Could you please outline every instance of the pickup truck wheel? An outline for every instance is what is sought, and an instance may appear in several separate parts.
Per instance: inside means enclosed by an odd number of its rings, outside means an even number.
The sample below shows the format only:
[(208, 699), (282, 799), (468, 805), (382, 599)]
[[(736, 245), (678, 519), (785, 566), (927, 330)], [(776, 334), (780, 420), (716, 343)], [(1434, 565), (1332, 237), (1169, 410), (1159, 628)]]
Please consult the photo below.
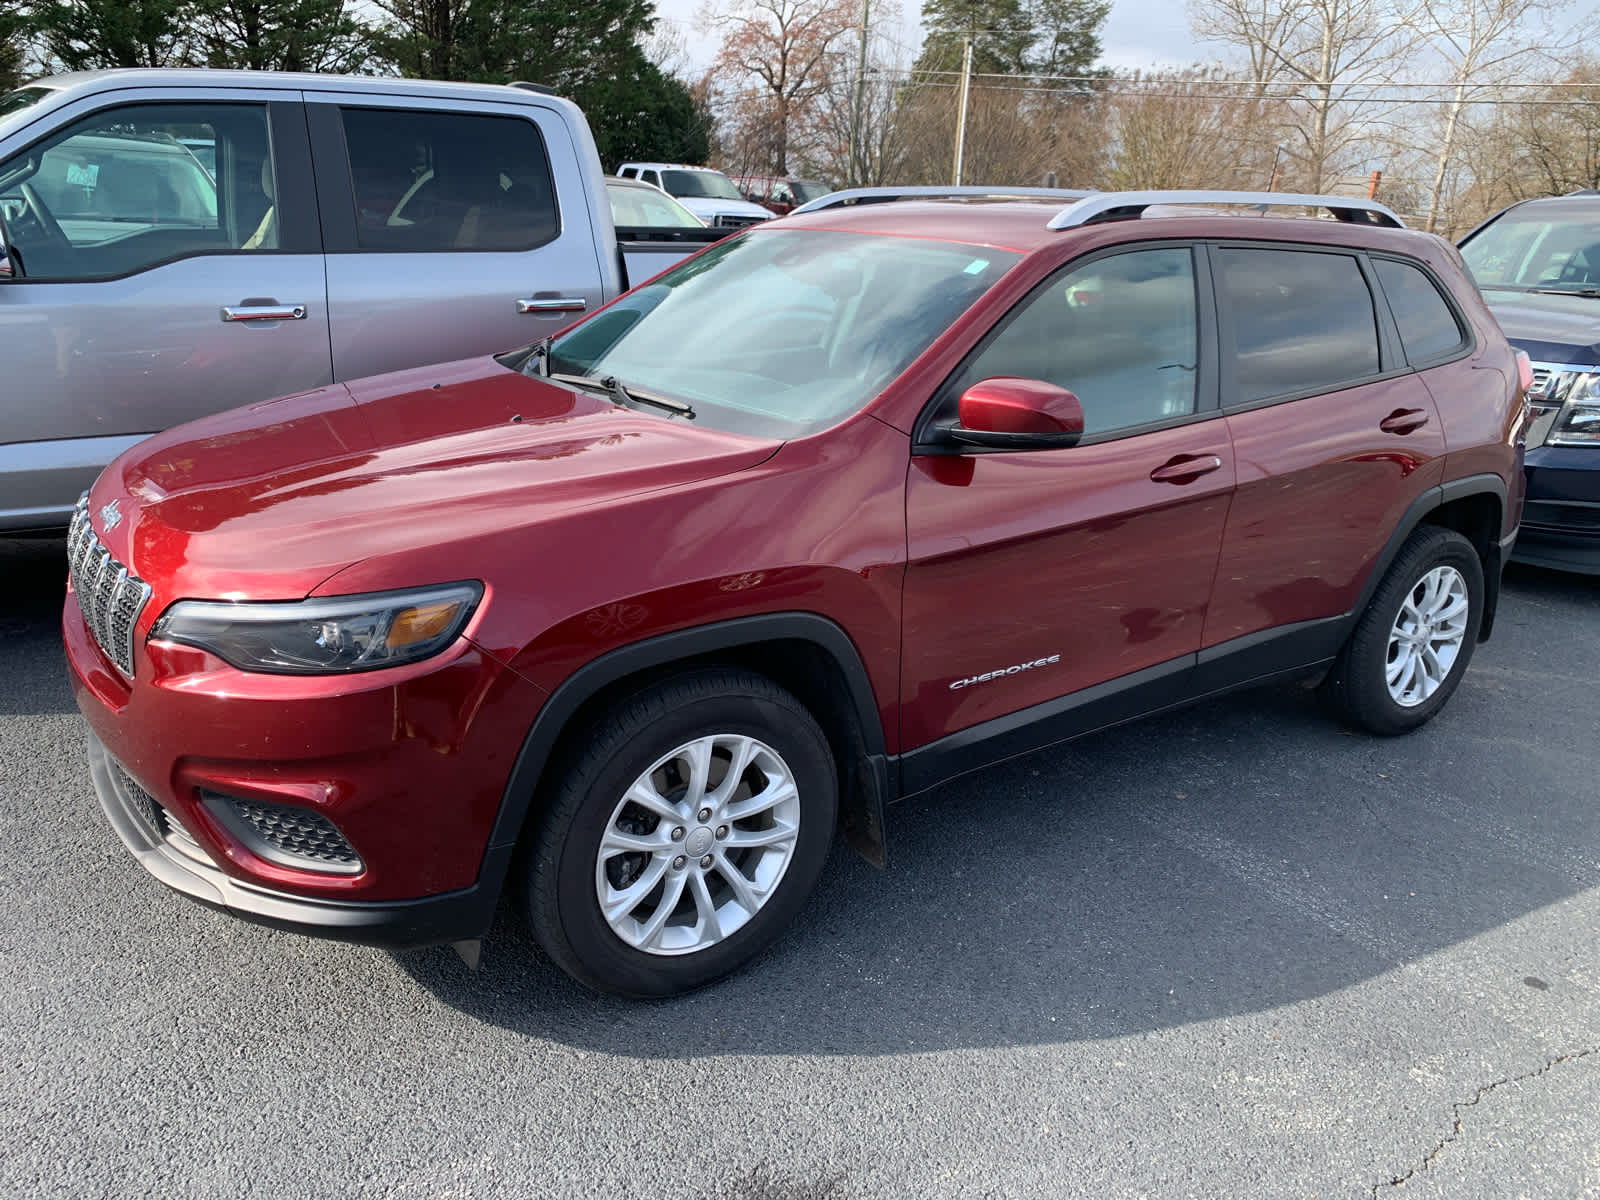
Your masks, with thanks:
[(1458, 532), (1437, 526), (1423, 526), (1411, 535), (1381, 583), (1325, 683), (1324, 692), (1339, 713), (1357, 725), (1379, 735), (1397, 735), (1419, 727), (1441, 709), (1459, 683), (1475, 649), (1483, 606), (1483, 567), (1474, 546)]
[(735, 969), (770, 944), (797, 913), (816, 882), (833, 835), (837, 804), (837, 772), (826, 738), (800, 701), (762, 676), (713, 669), (671, 678), (635, 695), (584, 735), (583, 746), (566, 765), (526, 861), (522, 892), (532, 932), (544, 951), (573, 977), (597, 989), (635, 997), (660, 997), (699, 987)]

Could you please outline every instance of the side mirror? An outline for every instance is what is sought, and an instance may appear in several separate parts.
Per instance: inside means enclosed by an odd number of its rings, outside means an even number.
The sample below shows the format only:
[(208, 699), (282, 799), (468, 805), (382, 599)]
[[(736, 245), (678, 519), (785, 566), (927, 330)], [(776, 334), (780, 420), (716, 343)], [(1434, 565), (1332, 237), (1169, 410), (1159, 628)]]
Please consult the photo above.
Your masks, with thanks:
[(1069, 447), (1077, 443), (1084, 432), (1084, 417), (1080, 401), (1071, 391), (1041, 380), (1013, 377), (993, 377), (969, 386), (958, 401), (958, 424), (947, 428), (947, 433), (956, 441), (975, 446), (1021, 450)]

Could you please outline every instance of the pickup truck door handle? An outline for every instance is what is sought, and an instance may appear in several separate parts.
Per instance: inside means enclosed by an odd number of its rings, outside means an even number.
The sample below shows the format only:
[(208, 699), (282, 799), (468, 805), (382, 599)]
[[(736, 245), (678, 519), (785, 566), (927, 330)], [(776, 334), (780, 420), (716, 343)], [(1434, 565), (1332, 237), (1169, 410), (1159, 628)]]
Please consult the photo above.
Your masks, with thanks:
[(1182, 485), (1190, 483), (1204, 475), (1220, 469), (1222, 461), (1217, 455), (1177, 455), (1150, 473), (1151, 481)]
[(517, 313), (540, 315), (582, 312), (586, 310), (587, 302), (584, 297), (540, 296), (515, 300)]
[(281, 304), (274, 302), (251, 301), (235, 306), (225, 306), (220, 310), (223, 322), (247, 322), (297, 320), (306, 320), (307, 310), (304, 304)]
[(1423, 427), (1429, 420), (1427, 413), (1422, 409), (1397, 409), (1379, 422), (1379, 427), (1383, 432), (1405, 435)]

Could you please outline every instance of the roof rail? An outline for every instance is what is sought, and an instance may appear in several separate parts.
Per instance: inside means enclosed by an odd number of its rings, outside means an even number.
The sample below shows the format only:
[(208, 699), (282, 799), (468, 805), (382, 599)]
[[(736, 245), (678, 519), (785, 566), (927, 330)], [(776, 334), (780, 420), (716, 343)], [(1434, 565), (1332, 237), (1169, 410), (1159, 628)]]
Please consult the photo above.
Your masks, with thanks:
[(519, 80), (509, 83), (510, 87), (540, 94), (553, 96), (560, 95), (555, 88), (535, 82)]
[(790, 216), (834, 207), (922, 199), (996, 198), (1038, 198), (1062, 200), (1078, 200), (1095, 194), (1087, 190), (1037, 187), (943, 186), (911, 186), (907, 187), (861, 187), (832, 192), (793, 209)]
[(1400, 218), (1387, 206), (1368, 199), (1326, 195), (1210, 190), (1154, 190), (1095, 193), (1062, 210), (1046, 224), (1049, 229), (1060, 230), (1106, 221), (1139, 217), (1147, 207), (1158, 205), (1236, 205), (1262, 208), (1281, 206), (1326, 208), (1340, 221), (1405, 228)]

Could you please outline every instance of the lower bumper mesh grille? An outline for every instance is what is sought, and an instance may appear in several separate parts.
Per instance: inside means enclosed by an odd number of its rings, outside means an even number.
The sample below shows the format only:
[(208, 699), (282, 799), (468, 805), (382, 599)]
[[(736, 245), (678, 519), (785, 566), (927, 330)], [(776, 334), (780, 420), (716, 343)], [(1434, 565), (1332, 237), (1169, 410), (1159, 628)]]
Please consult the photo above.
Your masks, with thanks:
[(301, 870), (338, 874), (359, 874), (364, 868), (363, 862), (350, 844), (326, 817), (310, 809), (206, 792), (201, 794), (209, 810), (254, 853), (267, 861)]
[(148, 824), (154, 833), (172, 847), (190, 857), (209, 864), (210, 859), (186, 829), (118, 763), (113, 761), (112, 766), (119, 787), (130, 800), (138, 813)]

